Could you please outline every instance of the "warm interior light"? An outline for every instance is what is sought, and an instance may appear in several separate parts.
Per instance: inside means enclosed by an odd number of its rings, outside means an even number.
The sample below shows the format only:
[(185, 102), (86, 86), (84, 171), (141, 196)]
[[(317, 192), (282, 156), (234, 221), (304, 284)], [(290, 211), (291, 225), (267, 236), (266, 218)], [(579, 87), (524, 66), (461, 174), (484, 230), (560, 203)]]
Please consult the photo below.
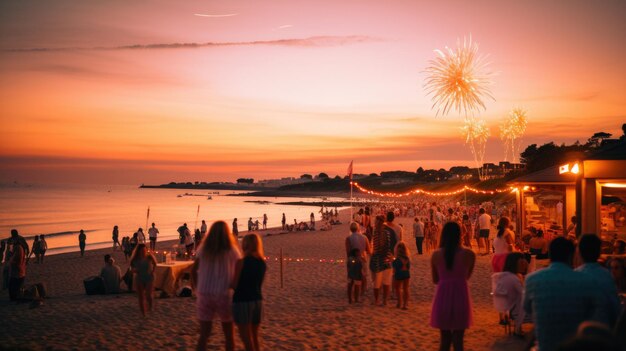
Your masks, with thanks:
[(559, 167), (559, 174), (568, 173), (569, 171), (569, 164), (566, 164)]
[(530, 187), (528, 186), (524, 186), (523, 189), (525, 191), (529, 190)]
[(602, 184), (602, 187), (617, 188), (626, 188), (626, 183), (606, 183)]
[(579, 172), (579, 165), (580, 164), (576, 163), (572, 166), (571, 171), (571, 173), (576, 174), (580, 173)]

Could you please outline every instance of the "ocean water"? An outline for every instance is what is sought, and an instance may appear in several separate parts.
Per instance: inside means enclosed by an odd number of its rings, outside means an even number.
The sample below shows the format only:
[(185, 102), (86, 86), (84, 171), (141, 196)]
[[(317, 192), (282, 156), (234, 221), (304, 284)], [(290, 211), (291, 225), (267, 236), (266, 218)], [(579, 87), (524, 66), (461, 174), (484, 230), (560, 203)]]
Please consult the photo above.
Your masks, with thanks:
[[(277, 203), (299, 201), (307, 202), (320, 201), (319, 197), (296, 198), (235, 196), (224, 196), (243, 192), (239, 191), (172, 189), (141, 189), (136, 186), (71, 185), (63, 184), (2, 184), (0, 188), (0, 239), (10, 237), (10, 230), (14, 228), (31, 243), (34, 235), (45, 234), (50, 254), (78, 251), (78, 230), (85, 230), (87, 237), (87, 250), (112, 246), (111, 234), (114, 224), (119, 226), (120, 237), (131, 236), (141, 226), (146, 234), (147, 211), (150, 207), (149, 223), (155, 223), (160, 232), (159, 240), (175, 239), (179, 236), (176, 230), (185, 221), (191, 229), (199, 228), (203, 219), (210, 225), (213, 221), (224, 220), (230, 224), (234, 218), (238, 218), (240, 232), (246, 230), (248, 218), (262, 222), (263, 213), (268, 214), (268, 227), (280, 226), (282, 213), (286, 214), (287, 222), (292, 224), (294, 219), (307, 222), (312, 211), (319, 220), (319, 207), (294, 205), (281, 205)], [(344, 200), (339, 198), (328, 198), (329, 201)], [(269, 201), (266, 205), (253, 201)], [(199, 196), (178, 196), (187, 193)]]

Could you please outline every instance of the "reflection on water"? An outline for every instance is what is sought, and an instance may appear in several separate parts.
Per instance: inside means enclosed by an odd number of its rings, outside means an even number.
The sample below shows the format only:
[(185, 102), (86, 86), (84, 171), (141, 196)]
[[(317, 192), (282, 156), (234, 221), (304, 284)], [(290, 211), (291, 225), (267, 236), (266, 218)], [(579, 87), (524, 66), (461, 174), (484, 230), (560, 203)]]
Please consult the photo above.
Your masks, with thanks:
[[(261, 220), (264, 213), (268, 214), (268, 227), (280, 226), (282, 213), (286, 214), (288, 222), (293, 222), (294, 218), (300, 221), (308, 221), (311, 211), (319, 218), (319, 208), (308, 206), (276, 205), (277, 202), (296, 201), (320, 201), (320, 198), (279, 198), (226, 196), (224, 195), (243, 192), (238, 191), (210, 190), (168, 189), (141, 189), (135, 186), (69, 185), (0, 185), (0, 238), (9, 237), (11, 229), (16, 228), (22, 236), (29, 237), (40, 234), (46, 234), (50, 254), (78, 250), (78, 231), (83, 228), (86, 232), (88, 249), (101, 248), (110, 245), (113, 225), (118, 225), (120, 232), (120, 241), (123, 236), (130, 236), (140, 227), (145, 227), (147, 220), (147, 210), (150, 206), (149, 222), (155, 222), (160, 232), (159, 239), (173, 239), (179, 237), (175, 229), (185, 221), (190, 228), (199, 227), (202, 219), (206, 220), (209, 225), (214, 221), (223, 219), (230, 224), (233, 218), (238, 217), (240, 231), (246, 230), (248, 218)], [(186, 193), (200, 196), (178, 196)], [(330, 198), (329, 201), (343, 200)]]

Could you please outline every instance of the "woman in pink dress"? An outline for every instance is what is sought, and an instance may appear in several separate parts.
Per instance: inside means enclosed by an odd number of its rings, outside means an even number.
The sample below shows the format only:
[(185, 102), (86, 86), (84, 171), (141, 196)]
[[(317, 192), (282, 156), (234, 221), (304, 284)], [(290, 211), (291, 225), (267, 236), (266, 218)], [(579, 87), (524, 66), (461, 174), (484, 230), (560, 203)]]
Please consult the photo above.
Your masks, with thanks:
[(461, 228), (457, 222), (449, 222), (444, 225), (441, 233), (440, 248), (434, 252), (431, 258), (431, 266), (433, 282), (437, 286), (433, 302), (430, 323), (432, 327), (440, 329), (440, 351), (448, 351), (452, 345), (455, 351), (463, 351), (463, 339), (465, 330), (471, 326), (472, 320), (471, 304), (467, 280), (470, 278), (475, 264), (475, 255), (473, 251), (461, 247), (460, 243), (461, 235)]

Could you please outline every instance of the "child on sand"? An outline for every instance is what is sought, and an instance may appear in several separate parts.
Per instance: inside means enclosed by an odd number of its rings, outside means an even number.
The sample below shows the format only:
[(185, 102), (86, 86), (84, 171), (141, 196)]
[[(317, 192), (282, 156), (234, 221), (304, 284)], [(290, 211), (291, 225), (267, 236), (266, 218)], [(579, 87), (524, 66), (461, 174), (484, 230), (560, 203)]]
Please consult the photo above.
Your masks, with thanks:
[(394, 284), (398, 297), (397, 303), (396, 307), (404, 310), (408, 309), (410, 270), (409, 250), (404, 242), (401, 242), (396, 245), (395, 259), (392, 264), (394, 273)]
[(259, 235), (255, 233), (245, 235), (242, 241), (242, 247), (244, 254), (244, 258), (238, 261), (235, 268), (235, 276), (232, 287), (234, 288), (233, 303), (233, 319), (237, 326), (246, 351), (260, 351), (258, 332), (263, 313), (262, 298), (261, 288), (266, 270), (262, 241)]
[(216, 221), (211, 227), (208, 234), (203, 240), (196, 255), (196, 259), (192, 268), (192, 283), (195, 289), (197, 297), (196, 301), (197, 315), (200, 325), (200, 334), (196, 350), (206, 350), (208, 339), (211, 333), (213, 320), (219, 317), (225, 337), (225, 347), (227, 351), (234, 351), (234, 334), (232, 308), (232, 300), (230, 294), (230, 289), (233, 284), (236, 264), (241, 257), (238, 245), (227, 224), (222, 221)]
[(146, 301), (148, 306), (148, 311), (152, 311), (153, 303), (153, 289), (154, 273), (157, 263), (155, 257), (147, 251), (146, 245), (142, 243), (143, 244), (138, 244), (131, 258), (130, 265), (135, 276), (134, 280), (137, 291), (141, 313), (145, 318), (146, 312)]
[(354, 298), (354, 302), (360, 302), (359, 299), (360, 294), (363, 280), (363, 267), (366, 265), (360, 251), (358, 248), (353, 248), (350, 252), (347, 262), (348, 278), (348, 291), (347, 289), (349, 303), (351, 304)]

